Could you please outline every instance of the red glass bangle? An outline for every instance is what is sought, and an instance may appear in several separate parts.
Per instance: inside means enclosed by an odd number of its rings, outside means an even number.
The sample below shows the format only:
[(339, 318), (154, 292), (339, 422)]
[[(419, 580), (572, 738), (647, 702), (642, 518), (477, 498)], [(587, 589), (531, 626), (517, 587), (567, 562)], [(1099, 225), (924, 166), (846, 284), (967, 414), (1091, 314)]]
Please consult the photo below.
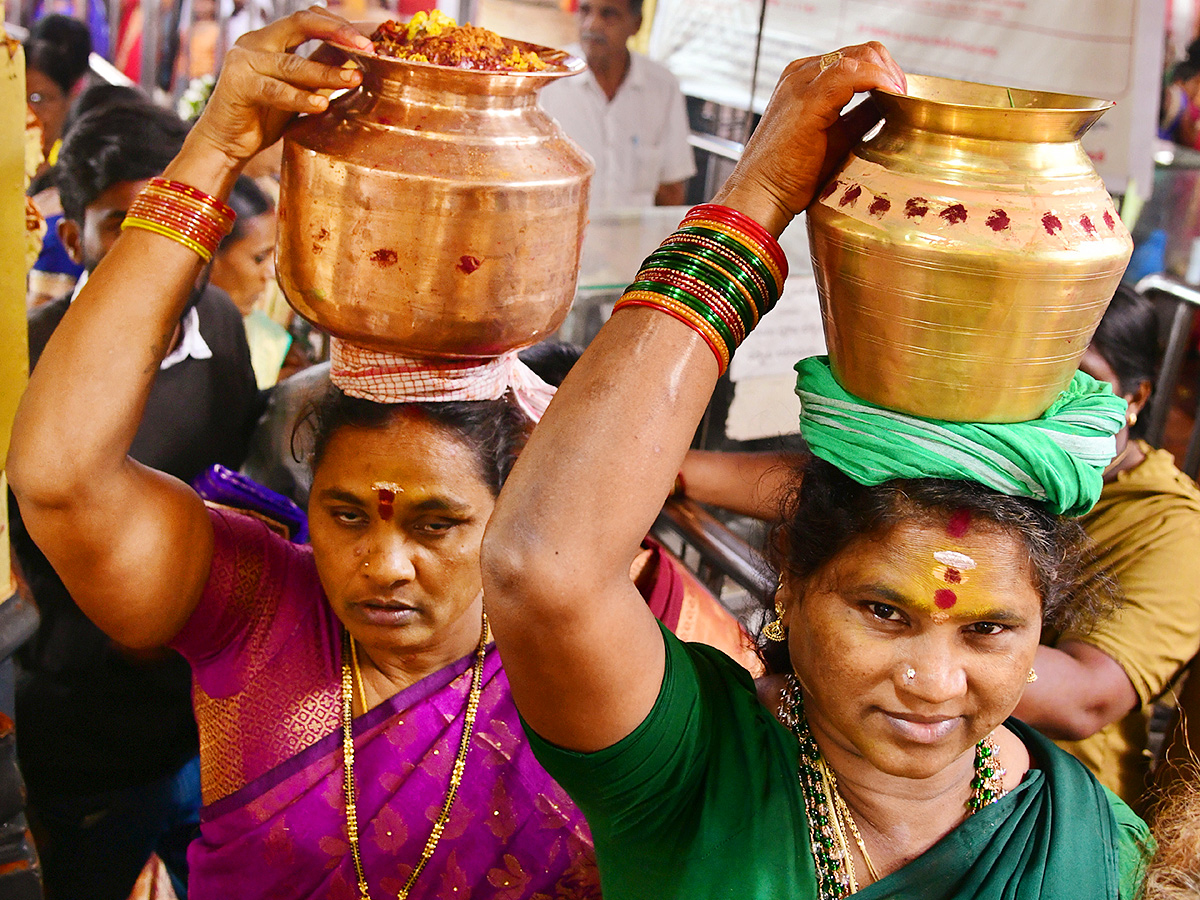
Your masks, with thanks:
[(181, 214), (204, 219), (212, 223), (215, 227), (227, 233), (233, 227), (234, 221), (226, 218), (216, 212), (213, 208), (179, 195), (173, 195), (147, 189), (145, 193), (147, 201), (162, 207), (169, 208)]
[(693, 207), (683, 220), (687, 222), (693, 219), (711, 218), (739, 228), (758, 241), (772, 257), (785, 279), (788, 269), (786, 256), (778, 242), (760, 223), (736, 209), (722, 205), (708, 203)]
[(225, 234), (210, 222), (202, 219), (198, 219), (166, 209), (157, 208), (152, 205), (140, 205), (136, 204), (130, 207), (129, 214), (161, 222), (164, 224), (201, 235), (215, 247), (220, 243)]
[(211, 206), (221, 215), (227, 218), (232, 222), (236, 219), (236, 214), (232, 208), (219, 199), (185, 183), (171, 180), (159, 176), (150, 179), (149, 187), (160, 188), (189, 197)]
[(736, 345), (740, 345), (746, 336), (747, 326), (731, 304), (715, 288), (693, 275), (668, 268), (644, 268), (638, 274), (637, 281), (652, 280), (677, 288), (691, 295), (706, 306), (730, 329)]
[(707, 323), (702, 323), (690, 309), (685, 312), (674, 307), (669, 299), (649, 292), (638, 291), (626, 293), (614, 307), (614, 313), (621, 308), (638, 306), (656, 310), (671, 316), (694, 331), (709, 347), (716, 359), (720, 374), (724, 374), (728, 367), (729, 359), (728, 354), (714, 333), (710, 335), (706, 327)]

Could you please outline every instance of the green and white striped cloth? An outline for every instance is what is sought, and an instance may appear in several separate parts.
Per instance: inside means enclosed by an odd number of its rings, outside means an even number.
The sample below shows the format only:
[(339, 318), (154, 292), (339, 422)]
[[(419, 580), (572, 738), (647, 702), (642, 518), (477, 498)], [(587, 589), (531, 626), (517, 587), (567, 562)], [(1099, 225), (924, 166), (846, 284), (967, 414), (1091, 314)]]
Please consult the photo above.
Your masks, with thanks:
[(1103, 483), (1103, 471), (1115, 454), (1114, 436), (1125, 424), (1126, 402), (1113, 394), (1111, 386), (1080, 372), (1040, 418), (1020, 423), (964, 423), (927, 419), (879, 407), (846, 392), (833, 377), (827, 357), (810, 357), (799, 362), (796, 392), (801, 401), (800, 430), (811, 451), (863, 485), (875, 485), (892, 479), (941, 478), (975, 481), (1006, 495), (1029, 497), (1044, 502), (1053, 513), (1077, 516), (1087, 512), (1098, 500)]

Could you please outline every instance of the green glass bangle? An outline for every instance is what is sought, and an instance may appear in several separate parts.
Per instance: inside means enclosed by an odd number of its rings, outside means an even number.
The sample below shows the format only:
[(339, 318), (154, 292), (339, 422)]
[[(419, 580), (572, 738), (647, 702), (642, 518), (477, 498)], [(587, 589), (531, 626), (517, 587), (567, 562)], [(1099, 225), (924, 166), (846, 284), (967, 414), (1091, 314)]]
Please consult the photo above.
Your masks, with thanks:
[(720, 287), (713, 286), (695, 273), (681, 271), (675, 268), (647, 267), (641, 270), (638, 277), (644, 280), (653, 280), (689, 292), (700, 302), (709, 308), (730, 327), (736, 345), (740, 345), (748, 333), (745, 320)]
[(746, 265), (730, 251), (706, 239), (690, 235), (683, 236), (675, 235), (659, 249), (704, 258), (736, 282), (743, 291), (751, 308), (754, 324), (760, 319), (763, 311), (771, 307), (769, 288), (759, 273)]
[(661, 248), (649, 257), (642, 268), (655, 264), (667, 265), (672, 268), (682, 266), (688, 271), (694, 271), (708, 283), (722, 292), (733, 304), (745, 326), (747, 333), (758, 323), (758, 311), (762, 304), (757, 287), (744, 271), (731, 272), (719, 263), (729, 264), (729, 260), (714, 251), (698, 247), (689, 247), (687, 251)]
[(772, 288), (772, 295), (776, 300), (783, 287), (776, 281), (773, 274), (761, 259), (754, 255), (748, 247), (723, 233), (703, 226), (690, 226), (679, 229), (677, 233), (694, 235), (706, 238), (733, 251), (746, 263), (762, 276), (766, 284)]
[(661, 256), (654, 256), (640, 272), (639, 277), (651, 277), (671, 283), (671, 279), (655, 273), (677, 273), (690, 279), (706, 288), (706, 300), (711, 304), (719, 304), (729, 310), (731, 316), (736, 319), (743, 336), (753, 328), (754, 320), (747, 308), (749, 304), (734, 282), (706, 263), (692, 259), (669, 260)]
[[(731, 354), (745, 336), (744, 329), (737, 320), (736, 314), (726, 303), (721, 310), (722, 299), (708, 288), (709, 296), (703, 296), (705, 289), (703, 285), (689, 282), (688, 277), (677, 273), (666, 273), (661, 276), (652, 274), (636, 284), (642, 285), (652, 283), (671, 292), (666, 294), (691, 309), (718, 328)], [(678, 279), (672, 279), (671, 274), (678, 274)]]
[(731, 357), (737, 346), (729, 325), (708, 306), (699, 301), (691, 294), (685, 290), (656, 281), (644, 281), (638, 280), (629, 286), (626, 291), (646, 291), (660, 294), (684, 305), (703, 318), (716, 332), (722, 339)]

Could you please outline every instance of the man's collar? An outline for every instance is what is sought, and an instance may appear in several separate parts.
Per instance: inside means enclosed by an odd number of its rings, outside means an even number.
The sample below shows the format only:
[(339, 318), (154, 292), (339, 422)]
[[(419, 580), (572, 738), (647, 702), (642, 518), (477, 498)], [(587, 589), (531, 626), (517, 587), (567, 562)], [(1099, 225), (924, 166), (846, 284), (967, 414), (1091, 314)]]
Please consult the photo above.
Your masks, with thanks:
[[(185, 313), (180, 322), (180, 337), (177, 345), (159, 365), (161, 372), (189, 358), (200, 360), (210, 359), (213, 355), (211, 349), (204, 339), (200, 331), (200, 321), (197, 309), (194, 305)], [(89, 273), (86, 270), (80, 275), (69, 301), (74, 302), (87, 282)]]

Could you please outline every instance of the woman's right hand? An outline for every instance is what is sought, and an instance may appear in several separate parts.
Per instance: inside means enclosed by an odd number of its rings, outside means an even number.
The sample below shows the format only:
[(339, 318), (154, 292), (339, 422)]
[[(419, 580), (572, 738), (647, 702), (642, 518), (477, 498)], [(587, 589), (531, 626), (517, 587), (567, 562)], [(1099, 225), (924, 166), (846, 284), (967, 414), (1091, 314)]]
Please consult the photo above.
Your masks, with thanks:
[(319, 7), (311, 7), (242, 36), (226, 56), (213, 95), (189, 137), (223, 154), (235, 169), (280, 138), (287, 123), (298, 113), (320, 113), (328, 107), (328, 91), (356, 87), (361, 81), (361, 71), (307, 59), (294, 53), (297, 47), (312, 39), (359, 50), (372, 50), (372, 42), (347, 21)]
[(844, 117), (840, 114), (856, 93), (878, 88), (899, 93), (907, 91), (904, 74), (883, 45), (873, 42), (845, 48), (832, 54), (796, 60), (785, 68), (764, 114), (733, 173), (713, 201), (739, 209), (777, 237), (795, 215), (805, 209), (851, 147), (880, 117), (872, 103), (862, 103)]

